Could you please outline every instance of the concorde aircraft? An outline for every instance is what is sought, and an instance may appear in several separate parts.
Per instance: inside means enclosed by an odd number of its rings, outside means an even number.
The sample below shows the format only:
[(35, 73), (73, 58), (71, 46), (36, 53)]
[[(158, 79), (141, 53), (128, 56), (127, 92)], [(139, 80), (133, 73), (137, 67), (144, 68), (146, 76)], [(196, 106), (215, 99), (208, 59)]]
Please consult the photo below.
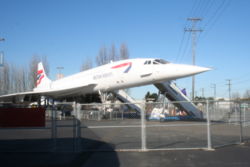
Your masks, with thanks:
[(130, 59), (114, 62), (104, 65), (85, 71), (63, 78), (58, 80), (52, 81), (48, 78), (46, 74), (42, 63), (38, 63), (37, 80), (37, 84), (33, 91), (17, 93), (0, 96), (0, 101), (6, 102), (7, 101), (22, 101), (25, 96), (46, 96), (55, 99), (70, 96), (74, 96), (81, 95), (89, 93), (102, 92), (106, 92), (140, 86), (151, 84), (156, 84), (160, 82), (191, 76), (197, 74), (211, 70), (210, 68), (201, 67), (197, 66), (180, 64), (176, 64), (168, 62), (162, 59), (144, 58), (139, 58), (137, 59)]

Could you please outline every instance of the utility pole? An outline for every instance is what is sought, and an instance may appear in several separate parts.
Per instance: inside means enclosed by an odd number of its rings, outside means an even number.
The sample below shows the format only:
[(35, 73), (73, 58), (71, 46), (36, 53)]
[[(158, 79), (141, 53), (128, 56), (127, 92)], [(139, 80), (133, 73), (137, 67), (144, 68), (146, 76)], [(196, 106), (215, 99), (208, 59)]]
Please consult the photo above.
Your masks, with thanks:
[[(229, 114), (231, 111), (231, 107), (232, 109), (231, 104), (231, 79), (227, 79), (228, 83), (229, 84), (225, 84), (228, 85), (229, 97)], [(230, 118), (230, 115), (229, 116)]]
[(202, 97), (204, 98), (205, 97), (204, 92), (204, 88), (200, 89), (202, 90)]
[(216, 100), (216, 84), (212, 84), (211, 87), (212, 88), (214, 89), (214, 100)]
[(228, 85), (229, 96), (229, 100), (231, 100), (231, 87), (232, 83), (231, 85), (231, 79), (227, 79), (228, 83), (229, 84), (225, 84)]
[[(193, 65), (195, 65), (196, 53), (196, 33), (198, 32), (202, 32), (202, 30), (200, 29), (196, 29), (196, 24), (197, 22), (203, 20), (200, 18), (187, 18), (188, 21), (192, 21), (192, 28), (185, 28), (184, 31), (189, 32), (193, 33), (192, 34), (192, 61)], [(194, 100), (195, 88), (195, 76), (193, 76), (192, 79), (192, 100)]]

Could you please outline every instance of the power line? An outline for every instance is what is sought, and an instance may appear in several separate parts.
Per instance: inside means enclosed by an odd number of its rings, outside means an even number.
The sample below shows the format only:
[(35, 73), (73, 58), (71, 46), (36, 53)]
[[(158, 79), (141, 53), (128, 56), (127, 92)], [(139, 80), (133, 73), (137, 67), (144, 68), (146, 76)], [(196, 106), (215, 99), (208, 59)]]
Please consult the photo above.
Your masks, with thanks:
[(220, 16), (224, 10), (223, 10), (225, 6), (227, 0), (223, 0), (221, 4), (219, 4), (219, 5), (215, 10), (215, 11), (212, 16), (208, 19), (206, 20), (208, 20), (204, 27), (204, 28), (214, 21), (214, 20), (218, 20), (215, 18), (219, 18), (217, 17)]
[(198, 0), (196, 1), (197, 3), (196, 8), (194, 8), (193, 13), (192, 11), (191, 16), (198, 16), (200, 9), (202, 6), (203, 2), (202, 1), (204, 0), (199, 0), (199, 1), (198, 3)]
[[(182, 61), (187, 54), (188, 52), (187, 53), (189, 46), (190, 42), (189, 42), (191, 38), (191, 34), (189, 32), (188, 37), (186, 34), (187, 37), (184, 43), (185, 43), (183, 49), (182, 53), (180, 57), (180, 60), (178, 61)], [(184, 32), (186, 35), (185, 31)]]
[[(185, 57), (185, 55), (186, 55), (189, 42), (190, 38), (190, 34), (189, 32), (188, 37), (185, 32), (186, 31), (184, 31), (182, 36), (176, 59), (177, 62), (182, 61), (183, 57)], [(197, 14), (197, 9), (199, 9), (199, 7), (202, 3), (201, 4), (202, 0), (195, 0), (187, 16), (187, 18), (193, 16), (196, 12)], [(187, 28), (188, 21), (187, 19), (183, 25), (183, 28), (184, 30), (186, 26)]]
[(181, 43), (179, 49), (178, 48), (178, 53), (176, 59), (176, 61), (178, 61), (180, 57), (180, 54), (182, 49), (183, 43), (185, 36), (185, 32), (184, 30), (182, 37)]
[(248, 79), (236, 82), (233, 83), (236, 84), (239, 85), (237, 84), (242, 84), (250, 81), (250, 78)]
[[(250, 81), (250, 76), (249, 75), (250, 73), (246, 73), (246, 74), (236, 77), (231, 77), (231, 80), (234, 80), (233, 84), (237, 84), (236, 85), (248, 82)], [(221, 86), (224, 85), (224, 81), (218, 81), (220, 82), (218, 82), (214, 83)]]
[(199, 0), (196, 0), (193, 5), (191, 10), (188, 16), (189, 18), (189, 16), (193, 16), (197, 13), (197, 9), (200, 5), (202, 0), (198, 1)]
[[(223, 13), (227, 8), (230, 4), (231, 1), (229, 0), (223, 0), (222, 3), (218, 4), (219, 5), (214, 11), (209, 18), (205, 19), (208, 20), (203, 27), (204, 31), (205, 30), (207, 31), (202, 35), (203, 37), (204, 38), (211, 30), (218, 21), (219, 19), (223, 14)], [(198, 40), (200, 39), (200, 35), (198, 39)]]
[(208, 3), (204, 5), (205, 7), (203, 11), (202, 9), (202, 13), (200, 15), (201, 17), (206, 18), (209, 13), (210, 10), (214, 4), (215, 0), (210, 0), (205, 2), (207, 2)]

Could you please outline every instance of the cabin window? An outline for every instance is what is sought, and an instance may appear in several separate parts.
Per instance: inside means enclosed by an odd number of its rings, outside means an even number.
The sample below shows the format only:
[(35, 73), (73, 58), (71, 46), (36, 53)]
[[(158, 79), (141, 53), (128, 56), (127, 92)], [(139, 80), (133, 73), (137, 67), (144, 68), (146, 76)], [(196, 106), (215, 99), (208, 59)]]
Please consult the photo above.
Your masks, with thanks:
[(149, 61), (145, 61), (144, 64), (144, 65), (148, 65), (151, 64), (151, 61), (147, 60)]

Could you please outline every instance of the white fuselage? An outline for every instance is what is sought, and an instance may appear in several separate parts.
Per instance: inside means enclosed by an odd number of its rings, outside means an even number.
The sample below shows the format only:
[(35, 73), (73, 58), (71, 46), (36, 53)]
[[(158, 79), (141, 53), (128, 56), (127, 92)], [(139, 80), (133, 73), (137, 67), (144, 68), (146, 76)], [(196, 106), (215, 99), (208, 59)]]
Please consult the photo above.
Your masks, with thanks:
[[(46, 89), (49, 90), (60, 90), (73, 88), (77, 87), (81, 87), (83, 85), (96, 85), (93, 87), (88, 89), (84, 89), (82, 93), (88, 93), (100, 91), (104, 92), (109, 91), (139, 86), (175, 79), (189, 76), (204, 72), (210, 69), (201, 67), (188, 65), (174, 64), (158, 59), (127, 59), (129, 60), (124, 60), (110, 63), (102, 66), (85, 71), (51, 82)], [(34, 91), (40, 90), (37, 87)]]
[(101, 92), (114, 91), (121, 89), (151, 84), (155, 84), (167, 81), (190, 76), (210, 70), (211, 69), (207, 68), (189, 65), (175, 64), (167, 62), (161, 59), (127, 59), (129, 60), (124, 60), (110, 63), (102, 66), (72, 75), (55, 81), (51, 81), (47, 76), (43, 67), (42, 63), (38, 63), (37, 80), (37, 86), (32, 91), (9, 94), (0, 96), (0, 101), (4, 102), (23, 101), (25, 96), (30, 96), (29, 99), (33, 96), (37, 97), (44, 96), (50, 97), (55, 99), (58, 98), (63, 98), (67, 96), (75, 97), (79, 95), (83, 95), (89, 93)]

